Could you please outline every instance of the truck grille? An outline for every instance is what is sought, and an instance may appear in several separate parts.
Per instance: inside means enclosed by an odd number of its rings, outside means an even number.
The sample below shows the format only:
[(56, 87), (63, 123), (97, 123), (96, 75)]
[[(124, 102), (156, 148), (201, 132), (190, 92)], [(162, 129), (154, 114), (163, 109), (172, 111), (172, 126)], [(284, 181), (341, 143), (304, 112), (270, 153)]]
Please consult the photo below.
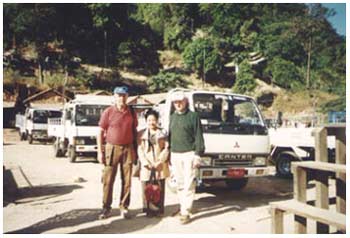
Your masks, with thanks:
[(234, 160), (224, 160), (214, 159), (213, 164), (215, 166), (221, 167), (234, 166), (252, 166), (252, 161), (250, 160), (242, 160), (238, 161)]
[(96, 145), (97, 144), (96, 139), (95, 137), (81, 137), (83, 138), (85, 143), (83, 144), (88, 145)]

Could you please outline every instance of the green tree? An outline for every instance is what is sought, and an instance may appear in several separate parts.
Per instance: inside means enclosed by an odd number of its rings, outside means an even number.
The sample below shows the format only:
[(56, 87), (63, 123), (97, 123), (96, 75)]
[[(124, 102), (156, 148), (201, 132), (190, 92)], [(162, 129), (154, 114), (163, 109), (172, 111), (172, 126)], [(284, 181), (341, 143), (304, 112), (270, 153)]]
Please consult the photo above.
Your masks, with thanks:
[(236, 81), (232, 90), (236, 93), (244, 94), (248, 94), (252, 92), (255, 88), (256, 87), (256, 83), (254, 77), (254, 72), (248, 60), (244, 60), (239, 66), (239, 71), (237, 75)]
[(275, 57), (268, 65), (266, 69), (266, 71), (270, 76), (272, 78), (272, 82), (284, 88), (293, 89), (298, 89), (302, 87), (302, 77), (298, 68), (293, 62), (285, 60), (285, 59), (279, 57)]
[(198, 38), (188, 45), (185, 49), (182, 55), (186, 67), (194, 70), (200, 75), (204, 78), (207, 73), (211, 72), (217, 74), (221, 73), (222, 67), (219, 51), (214, 47), (213, 42), (208, 39)]

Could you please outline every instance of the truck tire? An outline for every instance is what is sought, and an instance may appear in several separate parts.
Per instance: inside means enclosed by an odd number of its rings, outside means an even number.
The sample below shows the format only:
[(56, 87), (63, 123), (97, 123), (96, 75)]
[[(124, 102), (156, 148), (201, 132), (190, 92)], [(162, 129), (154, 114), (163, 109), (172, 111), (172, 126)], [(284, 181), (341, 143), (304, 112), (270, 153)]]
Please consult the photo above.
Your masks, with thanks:
[(244, 188), (247, 184), (248, 182), (248, 178), (244, 178), (240, 179), (233, 179), (225, 180), (226, 186), (232, 190), (240, 190)]
[(73, 163), (76, 161), (76, 156), (77, 158), (76, 152), (74, 148), (75, 147), (70, 146), (68, 150), (68, 157), (70, 162)]
[(28, 143), (31, 144), (33, 143), (33, 138), (31, 134), (29, 134), (28, 137)]
[(298, 161), (298, 160), (297, 156), (292, 154), (293, 153), (283, 153), (283, 152), (279, 154), (276, 160), (276, 168), (277, 176), (284, 178), (290, 178), (292, 177), (291, 166), (291, 162), (294, 161)]
[(61, 157), (63, 157), (63, 155), (62, 151), (59, 146), (59, 141), (60, 140), (56, 139), (53, 144), (54, 154), (54, 155), (56, 158)]

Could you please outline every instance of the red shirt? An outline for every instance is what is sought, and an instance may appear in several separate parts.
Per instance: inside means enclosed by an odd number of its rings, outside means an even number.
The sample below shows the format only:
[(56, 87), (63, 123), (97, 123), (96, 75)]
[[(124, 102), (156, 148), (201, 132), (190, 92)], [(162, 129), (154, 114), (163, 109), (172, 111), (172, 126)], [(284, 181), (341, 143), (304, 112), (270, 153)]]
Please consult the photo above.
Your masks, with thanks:
[(98, 125), (106, 131), (106, 142), (110, 144), (117, 145), (123, 145), (132, 144), (134, 138), (133, 133), (133, 120), (134, 122), (135, 130), (138, 124), (137, 121), (136, 113), (134, 119), (132, 113), (129, 108), (123, 111), (119, 111), (114, 105), (105, 109), (102, 114)]

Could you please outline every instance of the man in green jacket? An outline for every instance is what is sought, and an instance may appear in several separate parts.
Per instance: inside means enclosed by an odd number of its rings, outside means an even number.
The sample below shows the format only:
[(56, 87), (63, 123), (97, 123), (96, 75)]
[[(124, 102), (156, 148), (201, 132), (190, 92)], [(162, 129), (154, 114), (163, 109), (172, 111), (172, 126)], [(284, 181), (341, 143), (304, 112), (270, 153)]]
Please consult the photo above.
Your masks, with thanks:
[(189, 110), (188, 107), (188, 103), (187, 99), (182, 91), (173, 93), (172, 100), (175, 110), (175, 111), (170, 117), (169, 131), (170, 131), (171, 162), (173, 167), (174, 173), (177, 183), (177, 192), (180, 205), (180, 221), (183, 225), (190, 221), (190, 213), (192, 208), (195, 192), (195, 173), (196, 169), (200, 164), (200, 156), (205, 150), (201, 123), (198, 114)]

